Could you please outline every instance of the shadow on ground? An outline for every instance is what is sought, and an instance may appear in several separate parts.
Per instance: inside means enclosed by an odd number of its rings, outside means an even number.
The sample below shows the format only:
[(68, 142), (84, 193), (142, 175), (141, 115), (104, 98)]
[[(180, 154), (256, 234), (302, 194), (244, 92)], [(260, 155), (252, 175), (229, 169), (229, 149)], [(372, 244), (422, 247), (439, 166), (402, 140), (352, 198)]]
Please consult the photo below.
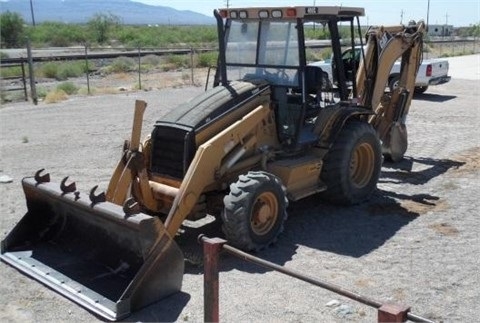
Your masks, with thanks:
[[(282, 266), (296, 254), (299, 245), (323, 251), (355, 258), (358, 258), (379, 248), (403, 227), (418, 217), (421, 214), (402, 205), (412, 203), (426, 207), (434, 207), (441, 197), (428, 194), (410, 194), (406, 192), (378, 189), (367, 203), (349, 207), (335, 206), (322, 201), (319, 195), (312, 196), (301, 201), (289, 204), (289, 218), (286, 222), (284, 230), (277, 243), (255, 254), (260, 258)], [(445, 159), (417, 158), (407, 157), (402, 161), (394, 164), (386, 163), (381, 172), (380, 183), (406, 184), (421, 185), (453, 168), (458, 168), (466, 163)], [(200, 233), (210, 237), (223, 237), (220, 221), (212, 219), (203, 226), (191, 228), (184, 227), (184, 233), (177, 241), (188, 259), (185, 274), (203, 274), (202, 256), (202, 245), (197, 241)], [(179, 293), (148, 307), (130, 317), (128, 321), (177, 321), (183, 308), (188, 302), (191, 295)], [(220, 271), (228, 271), (234, 269), (251, 273), (263, 273), (271, 270), (224, 253), (220, 257)]]
[[(321, 196), (315, 195), (289, 205), (289, 218), (286, 222), (284, 231), (280, 236), (276, 244), (255, 254), (266, 260), (282, 265), (291, 260), (300, 244), (314, 249), (357, 258), (369, 253), (380, 247), (393, 236), (403, 227), (420, 215), (419, 211), (434, 207), (439, 201), (441, 197), (428, 194), (410, 194), (399, 189), (395, 191), (395, 185), (409, 184), (414, 185), (422, 185), (446, 172), (450, 169), (464, 166), (464, 162), (446, 159), (419, 158), (407, 157), (399, 163), (384, 163), (379, 183), (387, 183), (394, 185), (392, 190), (378, 189), (369, 201), (363, 204), (348, 207), (331, 205), (321, 200)], [(203, 227), (186, 231), (185, 239), (181, 241), (181, 247), (192, 259), (193, 266), (187, 266), (187, 270), (192, 273), (198, 273), (202, 271), (202, 249), (196, 240), (199, 234), (204, 234), (210, 237), (223, 237), (220, 221), (214, 221)], [(222, 270), (236, 269), (251, 272), (263, 272), (265, 269), (227, 255), (221, 262)], [(413, 205), (417, 207), (407, 207)]]
[(435, 102), (439, 103), (449, 101), (454, 99), (458, 96), (450, 95), (444, 95), (428, 93), (424, 93), (422, 94), (415, 94), (414, 99), (414, 100), (425, 101)]
[[(418, 158), (406, 157), (401, 162), (395, 163), (384, 163), (379, 181), (379, 183), (389, 183), (402, 184), (423, 185), (432, 179), (441, 175), (453, 168), (456, 169), (466, 164), (463, 162), (447, 159)], [(414, 170), (414, 164), (420, 170)]]

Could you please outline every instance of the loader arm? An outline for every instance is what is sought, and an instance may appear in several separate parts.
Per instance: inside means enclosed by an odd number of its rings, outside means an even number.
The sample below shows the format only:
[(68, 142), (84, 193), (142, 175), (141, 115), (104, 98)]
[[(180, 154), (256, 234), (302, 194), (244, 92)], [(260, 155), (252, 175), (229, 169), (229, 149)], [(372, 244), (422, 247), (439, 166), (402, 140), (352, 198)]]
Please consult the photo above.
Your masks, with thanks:
[(141, 149), (140, 140), (144, 113), (147, 105), (145, 101), (137, 100), (135, 104), (135, 109), (130, 142), (125, 143), (123, 155), (116, 167), (109, 184), (106, 194), (106, 200), (119, 205), (123, 205), (127, 197), (130, 188), (135, 178), (139, 179), (140, 193), (142, 196), (142, 203), (149, 209), (155, 209), (158, 207), (148, 183), (148, 174), (145, 166), (144, 155)]
[(194, 157), (188, 169), (171, 207), (165, 223), (166, 230), (173, 238), (184, 220), (193, 209), (199, 197), (206, 187), (213, 183), (222, 176), (229, 166), (234, 164), (236, 158), (224, 158), (237, 155), (240, 158), (241, 151), (246, 151), (249, 147), (245, 146), (254, 146), (257, 142), (254, 130), (257, 127), (262, 127), (265, 122), (268, 122), (272, 112), (269, 106), (261, 105), (213, 137), (198, 148)]
[[(395, 161), (400, 160), (406, 151), (408, 143), (405, 123), (414, 91), (416, 75), (421, 61), (422, 43), (425, 24), (421, 22), (415, 25), (371, 28), (367, 34), (367, 48), (364, 60), (361, 61), (357, 75), (357, 81), (359, 97), (362, 105), (370, 107), (375, 114), (371, 117), (370, 122), (376, 130), (382, 142), (384, 154)], [(389, 80), (390, 72), (395, 61), (401, 57), (401, 68), (399, 82), (393, 93), (385, 94), (385, 88)]]

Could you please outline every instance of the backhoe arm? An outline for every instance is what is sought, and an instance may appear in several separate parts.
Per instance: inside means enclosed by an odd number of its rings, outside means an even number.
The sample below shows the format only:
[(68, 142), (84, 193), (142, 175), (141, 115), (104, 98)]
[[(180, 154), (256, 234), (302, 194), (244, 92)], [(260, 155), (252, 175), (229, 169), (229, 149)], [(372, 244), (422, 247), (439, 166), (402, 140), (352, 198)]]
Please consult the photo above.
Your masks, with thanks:
[[(421, 61), (424, 27), (424, 22), (415, 25), (388, 27), (379, 27), (371, 28), (367, 34), (367, 48), (364, 59), (361, 63), (357, 75), (358, 92), (362, 106), (371, 107), (375, 115), (370, 119), (370, 123), (374, 126), (382, 141), (384, 154), (396, 161), (402, 159), (408, 144), (405, 123), (414, 91), (416, 75)], [(401, 57), (401, 67), (398, 85), (392, 93), (386, 94), (385, 88), (389, 80), (390, 73), (395, 61)]]

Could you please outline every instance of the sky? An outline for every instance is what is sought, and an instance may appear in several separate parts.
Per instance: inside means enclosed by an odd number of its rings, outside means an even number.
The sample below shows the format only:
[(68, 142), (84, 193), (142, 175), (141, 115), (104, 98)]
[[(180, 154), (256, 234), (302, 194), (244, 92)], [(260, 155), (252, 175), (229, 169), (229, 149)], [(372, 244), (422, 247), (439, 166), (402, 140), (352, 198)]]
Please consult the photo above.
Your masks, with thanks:
[[(329, 1), (313, 0), (306, 1), (288, 0), (228, 0), (230, 7), (269, 6), (309, 6), (315, 4), (318, 6), (340, 6), (361, 7), (365, 8), (366, 15), (361, 20), (361, 24), (372, 25), (389, 25), (402, 23), (406, 24), (411, 20), (417, 21), (422, 19), (427, 23), (427, 12), (429, 24), (448, 24), (456, 27), (467, 26), (480, 23), (480, 0), (402, 0), (333, 0)], [(158, 5), (171, 7), (180, 10), (190, 10), (211, 16), (214, 9), (226, 7), (227, 0), (137, 0), (132, 0), (152, 5)]]

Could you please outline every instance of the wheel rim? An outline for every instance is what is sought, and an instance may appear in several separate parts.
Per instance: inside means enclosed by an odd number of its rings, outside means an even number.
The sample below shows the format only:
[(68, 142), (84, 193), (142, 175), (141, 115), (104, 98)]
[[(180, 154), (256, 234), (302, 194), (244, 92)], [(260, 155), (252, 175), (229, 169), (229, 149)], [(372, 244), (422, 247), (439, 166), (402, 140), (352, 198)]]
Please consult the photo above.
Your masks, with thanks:
[(391, 87), (391, 91), (393, 91), (398, 88), (400, 80), (397, 77), (392, 83)]
[(350, 177), (353, 183), (357, 188), (361, 188), (365, 186), (369, 183), (373, 173), (374, 169), (374, 151), (372, 146), (367, 143), (362, 143), (356, 147), (353, 153), (350, 164)]
[(275, 195), (271, 192), (264, 192), (258, 196), (254, 203), (252, 212), (251, 221), (251, 227), (253, 232), (257, 235), (264, 235), (268, 233), (272, 228), (276, 222), (278, 215), (278, 203)]

